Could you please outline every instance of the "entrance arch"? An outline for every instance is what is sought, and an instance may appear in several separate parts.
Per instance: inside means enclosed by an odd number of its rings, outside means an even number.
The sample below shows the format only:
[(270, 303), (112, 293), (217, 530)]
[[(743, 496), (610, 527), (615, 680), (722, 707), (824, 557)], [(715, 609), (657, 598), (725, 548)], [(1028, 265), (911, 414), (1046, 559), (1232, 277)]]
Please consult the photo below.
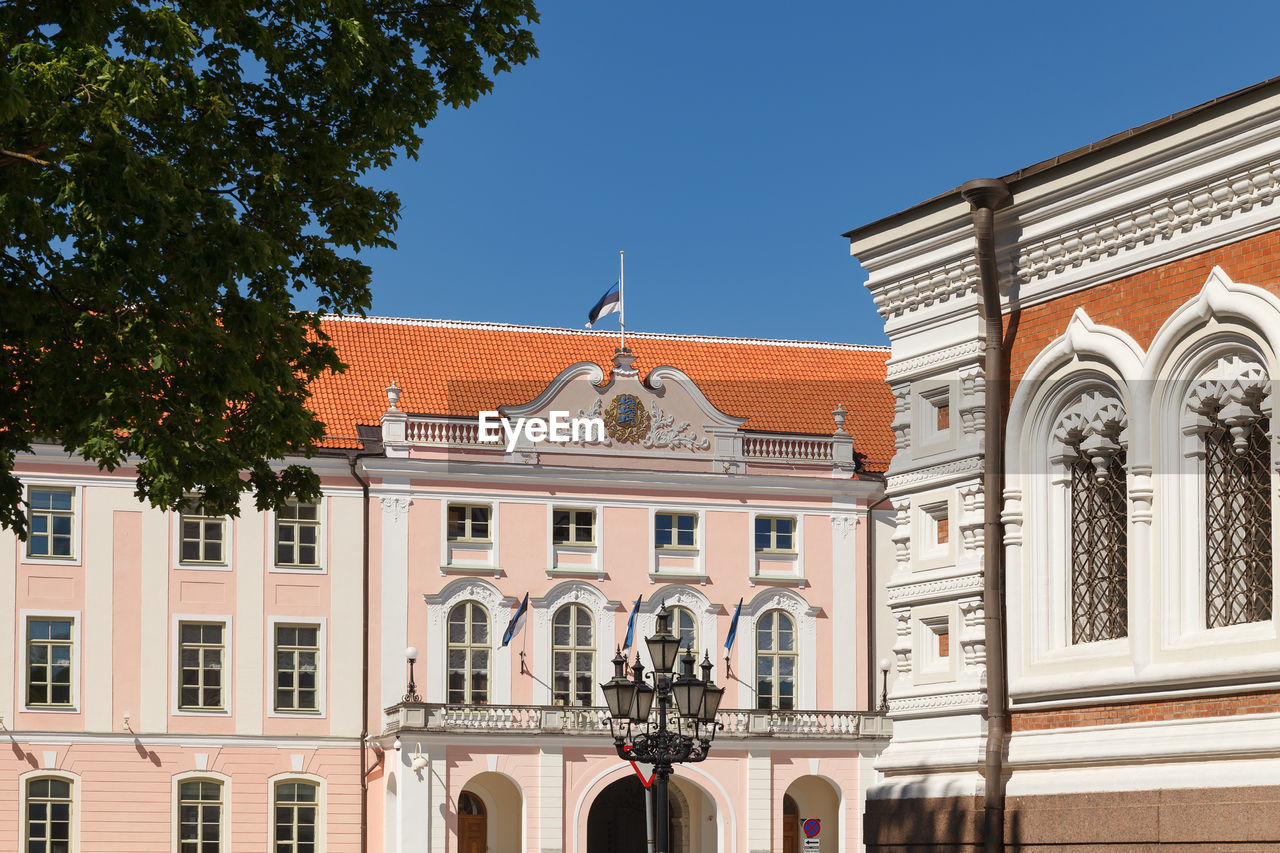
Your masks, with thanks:
[[(595, 797), (588, 812), (586, 853), (645, 853), (647, 846), (645, 787), (633, 773), (608, 785)], [(719, 848), (719, 827), (714, 799), (697, 784), (685, 778), (673, 775), (669, 782), (669, 836), (671, 853), (715, 853)]]
[(521, 790), (511, 778), (502, 773), (489, 771), (476, 774), (467, 781), (457, 801), (457, 848), (460, 853), (472, 853), (473, 849), (479, 853), (523, 853), (524, 804)]
[[(795, 779), (786, 790), (783, 803), (784, 821), (790, 821), (796, 826), (798, 842), (806, 838), (801, 829), (805, 821), (813, 819), (819, 820), (822, 849), (839, 850), (842, 828), (840, 820), (841, 808), (841, 794), (831, 781), (821, 776), (806, 775)], [(787, 800), (791, 801), (798, 814), (786, 815)], [(784, 844), (786, 839), (784, 822)]]

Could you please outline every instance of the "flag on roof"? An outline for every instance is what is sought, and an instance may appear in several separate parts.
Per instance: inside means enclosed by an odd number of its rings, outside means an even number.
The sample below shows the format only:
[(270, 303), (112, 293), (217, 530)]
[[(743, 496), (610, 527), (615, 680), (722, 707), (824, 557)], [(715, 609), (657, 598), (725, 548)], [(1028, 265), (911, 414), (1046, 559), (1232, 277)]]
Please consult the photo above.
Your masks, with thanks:
[(608, 314), (621, 311), (621, 299), (619, 283), (616, 283), (605, 293), (589, 312), (589, 320), (585, 328), (590, 328), (602, 317)]

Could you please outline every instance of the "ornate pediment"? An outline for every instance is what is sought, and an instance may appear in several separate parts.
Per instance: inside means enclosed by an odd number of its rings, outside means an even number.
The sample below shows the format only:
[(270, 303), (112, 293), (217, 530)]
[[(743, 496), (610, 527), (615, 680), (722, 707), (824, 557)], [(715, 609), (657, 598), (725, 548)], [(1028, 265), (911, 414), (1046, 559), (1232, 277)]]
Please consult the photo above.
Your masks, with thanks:
[[(604, 428), (573, 430), (563, 447), (586, 448), (592, 447), (696, 453), (711, 453), (715, 433), (736, 432), (746, 419), (729, 415), (716, 408), (688, 375), (671, 366), (656, 367), (642, 381), (632, 364), (636, 356), (629, 350), (617, 350), (609, 380), (605, 382), (603, 370), (595, 363), (583, 362), (566, 367), (532, 402), (502, 407), (497, 411), (509, 421), (539, 419), (549, 422), (556, 416), (581, 420), (598, 419)], [(556, 444), (540, 443), (536, 446), (525, 434), (516, 439), (516, 450), (554, 452)]]

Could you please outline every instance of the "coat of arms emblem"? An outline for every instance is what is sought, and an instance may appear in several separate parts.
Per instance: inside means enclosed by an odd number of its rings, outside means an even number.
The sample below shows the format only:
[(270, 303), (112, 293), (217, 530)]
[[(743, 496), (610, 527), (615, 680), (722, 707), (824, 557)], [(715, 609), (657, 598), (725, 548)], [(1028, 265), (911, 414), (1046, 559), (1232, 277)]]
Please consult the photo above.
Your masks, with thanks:
[(621, 443), (636, 443), (645, 438), (650, 430), (650, 417), (639, 399), (635, 395), (621, 394), (614, 397), (605, 411), (603, 417), (607, 433), (612, 439)]

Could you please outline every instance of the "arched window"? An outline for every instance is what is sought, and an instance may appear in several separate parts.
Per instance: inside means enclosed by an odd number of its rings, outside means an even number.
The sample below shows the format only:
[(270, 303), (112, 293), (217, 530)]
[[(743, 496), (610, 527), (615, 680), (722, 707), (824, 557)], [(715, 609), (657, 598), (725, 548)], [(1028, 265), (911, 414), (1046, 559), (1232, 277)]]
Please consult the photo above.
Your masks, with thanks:
[(477, 816), (484, 816), (486, 812), (483, 802), (477, 797), (468, 791), (463, 791), (459, 799), (458, 811), (460, 815)]
[(1212, 414), (1210, 426), (1205, 430), (1206, 568), (1206, 625), (1210, 628), (1271, 620), (1273, 598), (1270, 475), (1271, 451), (1268, 419), (1246, 411), (1228, 411), (1234, 407), (1228, 404)]
[(1126, 470), (1127, 416), (1122, 402), (1107, 392), (1094, 391), (1080, 395), (1064, 412), (1055, 431), (1070, 488), (1071, 643), (1080, 644), (1127, 637), (1128, 633), (1128, 503)]
[(670, 618), (671, 629), (681, 640), (681, 649), (692, 649), (696, 656), (698, 648), (697, 621), (693, 613), (687, 608), (679, 606), (667, 607)]
[(557, 611), (553, 619), (553, 700), (556, 705), (592, 706), (594, 688), (594, 629), (591, 612), (582, 604), (568, 604)]
[(24, 850), (28, 853), (71, 853), (71, 820), (72, 794), (70, 781), (58, 778), (34, 778), (27, 781)]
[(797, 659), (795, 625), (791, 616), (782, 610), (769, 610), (760, 617), (756, 626), (756, 662), (757, 708), (767, 710), (791, 710), (795, 708)]
[(453, 606), (448, 618), (448, 645), (447, 702), (451, 704), (487, 704), (489, 700), (489, 673), (491, 648), (488, 611), (477, 601), (466, 601)]
[(223, 836), (222, 829), (222, 783), (212, 780), (186, 780), (179, 783), (178, 821), (179, 853), (221, 853)]
[(318, 784), (302, 781), (288, 781), (276, 783), (274, 802), (274, 853), (316, 853), (318, 846)]

